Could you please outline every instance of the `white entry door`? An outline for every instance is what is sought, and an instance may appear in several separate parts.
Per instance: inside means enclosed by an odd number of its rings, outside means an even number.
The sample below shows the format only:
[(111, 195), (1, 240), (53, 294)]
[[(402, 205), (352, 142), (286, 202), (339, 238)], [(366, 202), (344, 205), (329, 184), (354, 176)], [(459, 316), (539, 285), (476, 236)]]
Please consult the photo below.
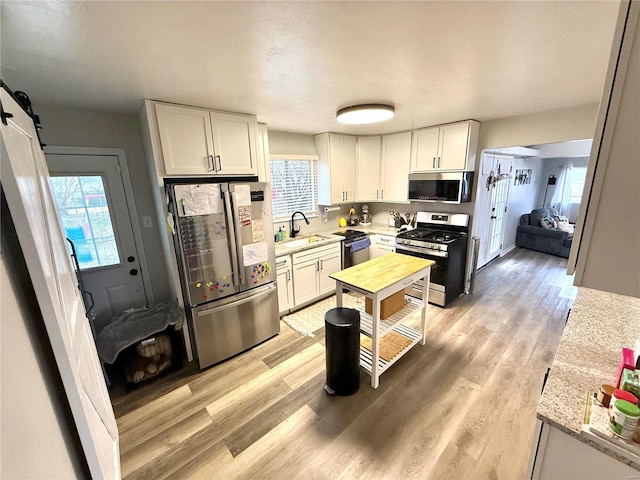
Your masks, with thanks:
[(492, 187), (491, 195), (490, 228), (490, 234), (486, 261), (489, 262), (501, 254), (502, 246), (502, 242), (504, 230), (504, 221), (506, 212), (510, 182), (511, 177), (510, 174), (512, 167), (512, 160), (497, 159), (497, 166), (495, 172), (498, 178), (496, 183)]
[(97, 333), (117, 315), (129, 308), (140, 307), (148, 304), (142, 277), (140, 263), (122, 179), (118, 155), (55, 154), (47, 153), (46, 158), (50, 173), (52, 189), (65, 236), (74, 244), (86, 291), (91, 293), (95, 306), (95, 325)]
[(4, 89), (0, 89), (0, 98), (2, 110), (1, 134), (1, 181), (38, 302), (90, 473), (93, 478), (110, 479), (120, 478), (120, 470), (117, 425), (80, 293), (77, 287), (76, 275), (65, 245), (65, 239), (58, 221), (50, 188), (48, 171), (32, 120)]

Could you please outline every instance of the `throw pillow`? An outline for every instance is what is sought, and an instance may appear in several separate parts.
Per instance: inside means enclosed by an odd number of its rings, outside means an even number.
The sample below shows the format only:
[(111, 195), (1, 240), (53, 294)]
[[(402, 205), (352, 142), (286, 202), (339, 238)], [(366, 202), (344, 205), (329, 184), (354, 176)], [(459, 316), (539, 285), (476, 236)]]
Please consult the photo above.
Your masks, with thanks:
[(546, 210), (547, 209), (533, 209), (530, 215), (530, 225), (535, 226), (541, 226), (541, 219), (549, 215)]
[(569, 224), (568, 219), (566, 216), (558, 215), (554, 215), (554, 219), (556, 222), (556, 228), (559, 230), (572, 234), (574, 233), (574, 226)]
[(556, 229), (557, 227), (556, 223), (553, 217), (549, 216), (546, 216), (541, 218), (540, 222), (542, 227), (546, 229)]

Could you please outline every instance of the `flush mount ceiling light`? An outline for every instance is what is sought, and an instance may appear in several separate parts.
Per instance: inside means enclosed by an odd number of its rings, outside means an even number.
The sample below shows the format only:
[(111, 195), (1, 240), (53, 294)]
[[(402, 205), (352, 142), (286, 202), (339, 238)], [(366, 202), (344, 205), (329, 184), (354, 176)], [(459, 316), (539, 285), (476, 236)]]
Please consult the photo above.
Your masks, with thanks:
[(366, 124), (384, 121), (394, 117), (394, 107), (382, 104), (362, 104), (348, 107), (341, 109), (337, 112), (337, 118), (338, 122), (348, 124)]

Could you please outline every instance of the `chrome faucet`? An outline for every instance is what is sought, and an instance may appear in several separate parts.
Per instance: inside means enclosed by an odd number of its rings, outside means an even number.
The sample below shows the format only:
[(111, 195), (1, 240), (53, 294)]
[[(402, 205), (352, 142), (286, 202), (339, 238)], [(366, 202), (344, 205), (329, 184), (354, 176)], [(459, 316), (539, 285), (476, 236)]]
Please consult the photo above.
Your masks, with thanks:
[(290, 238), (295, 238), (298, 233), (300, 232), (300, 228), (296, 229), (295, 230), (294, 222), (294, 218), (296, 214), (301, 214), (304, 219), (307, 225), (310, 223), (302, 211), (297, 211), (292, 214), (291, 219), (291, 229)]

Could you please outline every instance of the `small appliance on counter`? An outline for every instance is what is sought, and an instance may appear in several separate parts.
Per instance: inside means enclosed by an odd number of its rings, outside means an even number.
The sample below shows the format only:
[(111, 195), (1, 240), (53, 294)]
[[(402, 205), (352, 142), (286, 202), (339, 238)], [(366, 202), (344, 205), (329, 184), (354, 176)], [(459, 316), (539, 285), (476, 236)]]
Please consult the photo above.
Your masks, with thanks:
[(368, 205), (364, 204), (362, 207), (362, 212), (360, 220), (360, 225), (367, 226), (371, 224), (371, 214), (369, 213), (369, 209)]
[(356, 214), (354, 208), (350, 208), (349, 213), (348, 225), (351, 226), (355, 226), (359, 224), (360, 220)]

